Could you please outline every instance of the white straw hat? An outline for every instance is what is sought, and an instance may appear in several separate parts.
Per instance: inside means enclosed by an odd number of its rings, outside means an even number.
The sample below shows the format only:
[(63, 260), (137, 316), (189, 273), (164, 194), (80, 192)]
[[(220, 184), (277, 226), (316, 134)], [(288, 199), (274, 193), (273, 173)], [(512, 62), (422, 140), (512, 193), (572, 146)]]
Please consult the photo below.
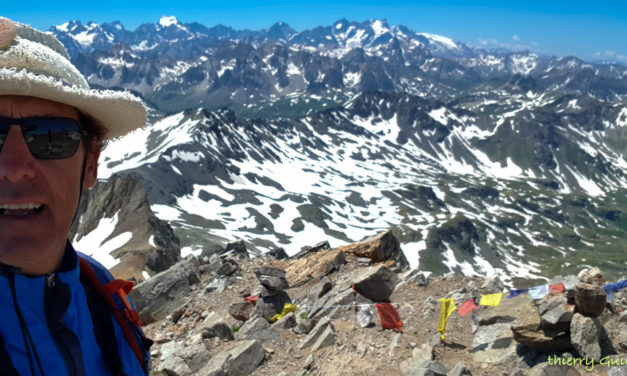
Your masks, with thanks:
[(128, 92), (105, 90), (92, 90), (82, 74), (73, 66), (63, 45), (51, 33), (45, 33), (23, 24), (13, 22), (5, 18), (0, 18), (0, 95), (16, 95), (36, 97), (71, 105), (83, 113), (91, 117), (107, 129), (105, 140), (118, 138), (146, 124), (146, 110), (141, 100)]

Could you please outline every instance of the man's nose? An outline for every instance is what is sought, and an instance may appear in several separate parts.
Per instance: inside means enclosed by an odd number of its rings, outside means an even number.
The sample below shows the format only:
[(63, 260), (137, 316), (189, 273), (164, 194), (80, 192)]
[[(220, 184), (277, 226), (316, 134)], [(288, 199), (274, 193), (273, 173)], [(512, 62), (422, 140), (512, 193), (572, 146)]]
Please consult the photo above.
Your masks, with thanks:
[(10, 128), (0, 152), (0, 181), (4, 180), (13, 182), (23, 179), (30, 179), (34, 177), (35, 171), (35, 159), (30, 152), (19, 126), (14, 126)]

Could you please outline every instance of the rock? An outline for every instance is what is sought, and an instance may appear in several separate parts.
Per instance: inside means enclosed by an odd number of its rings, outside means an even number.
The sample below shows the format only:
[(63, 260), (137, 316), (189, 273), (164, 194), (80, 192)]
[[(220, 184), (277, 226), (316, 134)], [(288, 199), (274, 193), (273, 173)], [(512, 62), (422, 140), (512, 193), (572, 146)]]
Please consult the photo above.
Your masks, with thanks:
[(424, 274), (417, 269), (412, 269), (404, 275), (401, 279), (409, 283), (413, 283), (419, 287), (427, 287), (428, 285), (428, 280)]
[(197, 263), (196, 257), (189, 257), (167, 270), (157, 274), (148, 280), (138, 285), (129, 295), (133, 302), (143, 322), (147, 324), (166, 318), (171, 313), (185, 303), (187, 296), (191, 290), (190, 286), (200, 282), (200, 274)]
[(280, 330), (285, 330), (293, 328), (297, 326), (296, 316), (294, 312), (290, 312), (284, 316), (277, 321), (271, 326), (274, 328)]
[(270, 325), (266, 320), (260, 317), (257, 317), (246, 322), (235, 334), (235, 338), (239, 340), (246, 339), (253, 339), (261, 341), (263, 343), (271, 342), (278, 343), (282, 343), (283, 341), (280, 334), (274, 329)]
[(599, 361), (602, 354), (600, 340), (603, 335), (603, 330), (601, 325), (596, 318), (587, 317), (577, 312), (573, 317), (570, 327), (571, 335), (571, 341), (574, 347), (581, 356)]
[(221, 264), (216, 271), (217, 274), (223, 276), (228, 276), (240, 270), (240, 268), (236, 261), (230, 258), (223, 259)]
[(414, 368), (402, 372), (406, 376), (446, 376), (446, 370), (444, 366), (439, 362), (435, 360), (426, 360), (419, 364)]
[(254, 314), (262, 317), (268, 320), (272, 318), (275, 315), (282, 313), (285, 303), (292, 303), (291, 299), (288, 294), (284, 291), (280, 291), (274, 295), (270, 296), (260, 296), (255, 307)]
[(231, 316), (237, 320), (242, 321), (247, 321), (250, 317), (255, 308), (255, 304), (251, 302), (247, 301), (242, 302), (234, 303), (229, 307), (228, 312)]
[(227, 244), (225, 248), (222, 252), (224, 254), (233, 254), (242, 257), (246, 258), (250, 258), (250, 256), (243, 240), (237, 240), (227, 243)]
[(217, 292), (221, 292), (227, 289), (231, 283), (229, 278), (222, 278), (218, 277), (213, 279), (206, 285), (204, 289), (205, 293)]
[(162, 350), (160, 369), (171, 374), (173, 373), (181, 376), (186, 375), (191, 375), (198, 371), (204, 365), (207, 355), (207, 350), (199, 337), (185, 344), (173, 342), (168, 343), (161, 347), (161, 352)]
[(569, 330), (570, 322), (574, 313), (575, 306), (567, 303), (567, 299), (565, 295), (552, 296), (548, 295), (538, 307), (538, 312), (541, 317), (541, 324), (542, 328), (558, 330), (560, 329), (565, 330)]
[(207, 338), (208, 339), (217, 337), (223, 340), (235, 340), (231, 328), (227, 324), (223, 323), (218, 323), (208, 328), (203, 328), (201, 333), (203, 338)]
[(481, 287), (482, 291), (486, 293), (497, 293), (502, 292), (505, 288), (504, 284), (503, 283), (498, 275), (492, 275), (488, 277), (487, 277)]
[(321, 298), (322, 296), (332, 289), (333, 285), (329, 278), (325, 276), (312, 288), (309, 294), (309, 296), (314, 298), (315, 299)]
[(566, 365), (554, 365), (546, 363), (540, 363), (539, 365), (535, 366), (530, 370), (529, 375), (532, 376), (582, 376), (576, 368)]
[[(412, 351), (412, 358), (401, 362), (400, 367), (401, 372), (405, 375), (410, 374), (414, 370), (419, 368), (421, 364), (426, 361), (433, 360), (434, 356), (433, 351), (433, 346), (425, 343), (419, 348), (414, 348)], [(438, 338), (442, 338), (440, 334), (438, 334)]]
[(465, 362), (459, 361), (447, 374), (447, 376), (471, 376), (471, 372), (468, 369), (464, 363)]
[(602, 287), (587, 283), (581, 282), (577, 284), (575, 291), (575, 300), (576, 310), (583, 315), (591, 317), (597, 317), (602, 313), (605, 308), (606, 302), (606, 293)]
[(265, 357), (265, 352), (259, 341), (255, 340), (246, 340), (242, 341), (237, 341), (231, 350), (222, 352), (210, 358), (208, 363), (198, 372), (199, 375), (208, 376), (241, 376), (250, 375), (261, 363)]
[(607, 376), (627, 376), (627, 359), (624, 353), (620, 355), (613, 355), (608, 357), (603, 360), (602, 366), (608, 367), (608, 371)]
[(270, 250), (267, 254), (269, 256), (273, 257), (278, 260), (282, 260), (290, 258), (289, 257), (284, 248), (278, 247), (280, 248), (274, 248)]
[(575, 290), (576, 286), (579, 282), (579, 278), (573, 275), (569, 275), (564, 278), (563, 284), (564, 282), (565, 291), (568, 301), (569, 304), (574, 304)]
[(344, 252), (337, 250), (326, 250), (318, 253), (307, 255), (309, 256), (294, 260), (286, 270), (286, 277), (290, 286), (295, 287), (300, 286), (312, 280), (319, 280), (323, 277), (339, 269), (346, 261)]
[(409, 264), (400, 247), (400, 243), (393, 234), (391, 230), (388, 230), (359, 242), (339, 247), (337, 249), (349, 254), (353, 254), (359, 257), (366, 257), (376, 262), (379, 262), (389, 260), (393, 260), (398, 267), (403, 268), (409, 267)]
[[(571, 351), (572, 349), (568, 334), (568, 329), (562, 330), (557, 329), (553, 330), (543, 328), (541, 318), (538, 312), (530, 298), (525, 298), (528, 300), (522, 304), (520, 314), (517, 319), (517, 323), (511, 329), (514, 339), (519, 343), (525, 345), (536, 352), (545, 353), (551, 353)], [(516, 300), (526, 299), (517, 296)], [(514, 299), (509, 300), (514, 302)]]
[(363, 296), (375, 302), (388, 302), (391, 295), (398, 281), (396, 274), (383, 264), (378, 266), (369, 267), (364, 270), (357, 270), (351, 277), (353, 289)]
[(589, 269), (585, 269), (580, 272), (578, 276), (581, 282), (588, 284), (590, 284), (601, 287), (605, 284), (605, 279), (601, 271), (598, 267), (594, 267)]
[(320, 349), (334, 344), (336, 335), (334, 330), (333, 325), (327, 325), (314, 344), (312, 346), (310, 350), (314, 352)]
[(286, 273), (283, 269), (278, 268), (266, 267), (255, 267), (253, 271), (258, 280), (263, 286), (272, 291), (282, 291), (290, 287), (285, 277)]
[(299, 347), (301, 349), (309, 347), (314, 345), (322, 335), (327, 326), (333, 326), (329, 318), (325, 317), (317, 323), (314, 327), (309, 333), (305, 339), (303, 339)]

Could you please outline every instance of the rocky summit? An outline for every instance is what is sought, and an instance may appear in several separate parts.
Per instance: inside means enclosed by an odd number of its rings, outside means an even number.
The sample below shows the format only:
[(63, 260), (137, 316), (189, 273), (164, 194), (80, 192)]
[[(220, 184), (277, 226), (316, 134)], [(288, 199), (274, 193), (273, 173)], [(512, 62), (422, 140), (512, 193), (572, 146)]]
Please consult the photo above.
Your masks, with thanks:
[[(394, 237), (387, 232), (345, 247), (310, 250), (288, 259), (264, 256), (251, 259), (233, 252), (201, 257), (191, 256), (137, 286), (132, 295), (145, 325), (145, 333), (156, 341), (151, 350), (154, 375), (184, 376), (189, 375), (440, 375), (444, 376), (477, 375), (493, 376), (556, 375), (627, 375), (627, 291), (614, 292), (612, 301), (606, 301), (604, 276), (598, 268), (548, 281), (542, 298), (527, 292), (508, 298), (498, 277), (482, 278), (449, 274), (435, 278), (409, 269), (399, 249), (383, 254), (375, 252), (356, 254), (349, 249), (376, 249), (381, 239)], [(458, 310), (470, 298), (505, 292), (497, 306), (480, 305), (471, 314), (451, 313), (442, 335), (440, 298), (452, 299)], [(384, 307), (390, 304), (399, 315), (395, 320)], [(591, 299), (598, 287), (603, 293), (603, 300)], [(401, 321), (392, 329), (388, 329), (390, 320)]]

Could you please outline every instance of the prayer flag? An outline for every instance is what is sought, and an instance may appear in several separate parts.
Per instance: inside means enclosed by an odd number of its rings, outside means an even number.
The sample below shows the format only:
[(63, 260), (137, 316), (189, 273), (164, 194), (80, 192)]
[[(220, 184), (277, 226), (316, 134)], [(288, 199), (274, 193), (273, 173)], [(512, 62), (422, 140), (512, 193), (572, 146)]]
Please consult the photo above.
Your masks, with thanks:
[(256, 304), (258, 300), (259, 297), (256, 295), (254, 296), (248, 296), (244, 298), (244, 301), (248, 301), (253, 303)]
[(529, 295), (534, 299), (541, 299), (545, 297), (548, 294), (549, 290), (549, 286), (547, 285), (542, 285), (544, 286), (540, 286), (534, 287), (529, 289)]
[(471, 312), (479, 307), (476, 304), (474, 299), (470, 298), (462, 304), (458, 310), (458, 312), (460, 316), (464, 316)]
[(268, 321), (272, 323), (280, 319), (287, 314), (287, 313), (296, 311), (296, 306), (293, 304), (289, 303), (285, 303), (281, 314), (277, 314), (272, 317)]
[(625, 288), (627, 288), (627, 280), (624, 280), (619, 282), (610, 284), (606, 284), (603, 288), (605, 291), (607, 295), (606, 300), (611, 302), (614, 298), (614, 293), (619, 291)]
[(503, 293), (502, 292), (500, 293), (484, 295), (482, 296), (480, 301), (480, 305), (490, 306), (494, 306), (495, 307), (499, 305), (502, 298)]
[(379, 303), (375, 305), (377, 309), (381, 322), (381, 326), (385, 329), (394, 329), (398, 331), (402, 331), (402, 325), (403, 325), (398, 312), (391, 303)]
[(446, 327), (447, 320), (451, 313), (457, 309), (454, 302), (452, 298), (440, 298), (441, 304), (440, 320), (439, 325), (438, 332), (440, 332), (442, 336), (443, 340)]
[(514, 290), (510, 290), (510, 292), (508, 296), (507, 295), (507, 299), (511, 299), (512, 298), (520, 295), (528, 291), (528, 289), (516, 289)]
[(551, 292), (557, 292), (561, 293), (565, 292), (565, 288), (564, 283), (560, 283), (558, 284), (550, 285), (549, 287)]

